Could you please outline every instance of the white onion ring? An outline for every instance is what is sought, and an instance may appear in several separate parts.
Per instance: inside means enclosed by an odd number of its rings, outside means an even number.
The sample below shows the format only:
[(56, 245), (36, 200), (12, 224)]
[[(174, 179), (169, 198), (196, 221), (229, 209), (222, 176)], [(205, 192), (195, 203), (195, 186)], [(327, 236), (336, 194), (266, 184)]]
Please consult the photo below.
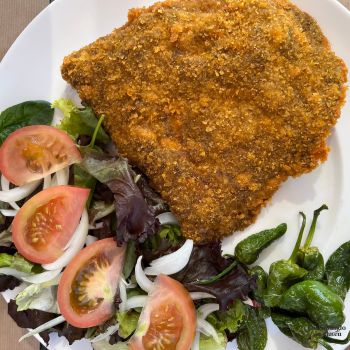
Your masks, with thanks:
[(64, 168), (59, 170), (56, 172), (57, 182), (58, 185), (67, 185), (69, 181), (69, 168), (68, 166)]
[(89, 230), (92, 230), (99, 229), (103, 228), (104, 225), (103, 222), (99, 222), (93, 225), (89, 225)]
[(41, 180), (37, 180), (32, 182), (31, 182), (22, 186), (11, 189), (7, 191), (0, 191), (0, 201), (9, 203), (11, 202), (15, 202), (23, 199), (30, 195), (39, 185), (41, 182)]
[(187, 265), (191, 255), (193, 247), (193, 241), (188, 239), (178, 250), (170, 254), (161, 257), (151, 262), (149, 267), (144, 270), (147, 275), (157, 275), (161, 274), (171, 275), (180, 271)]
[(115, 324), (107, 328), (106, 332), (98, 335), (95, 337), (89, 340), (92, 343), (98, 342), (105, 339), (109, 337), (116, 332), (119, 328), (119, 324)]
[(80, 222), (74, 233), (70, 244), (61, 256), (57, 260), (52, 263), (42, 265), (43, 268), (47, 270), (52, 270), (63, 269), (72, 259), (83, 247), (85, 243), (88, 232), (88, 228), (89, 222), (88, 214), (86, 209), (84, 209)]
[(123, 279), (122, 277), (119, 282), (119, 293), (121, 302), (119, 305), (119, 310), (123, 312), (124, 311), (126, 310), (127, 297), (126, 284)]
[(207, 336), (209, 336), (213, 337), (216, 343), (220, 343), (219, 338), (217, 332), (213, 326), (207, 321), (202, 319), (197, 319), (197, 330)]
[(34, 284), (38, 284), (54, 280), (55, 279), (58, 281), (53, 281), (53, 285), (54, 285), (58, 284), (59, 280), (59, 276), (62, 269), (56, 269), (58, 270), (47, 271), (37, 274), (22, 278), (23, 281)]
[(128, 299), (125, 306), (127, 310), (142, 307), (144, 307), (146, 304), (147, 300), (147, 296), (146, 296), (138, 295), (140, 296), (135, 296)]
[(197, 329), (195, 336), (193, 343), (192, 342), (191, 350), (199, 350), (200, 337), (200, 333)]
[(180, 225), (179, 224), (179, 223), (174, 215), (170, 212), (165, 212), (160, 214), (156, 217), (159, 221), (161, 225), (170, 224)]
[(97, 241), (97, 238), (91, 235), (87, 235), (85, 244), (87, 245), (85, 246), (88, 246)]
[[(9, 181), (2, 173), (1, 178), (1, 189), (6, 192), (10, 190), (10, 183)], [(9, 205), (14, 209), (19, 210), (20, 208), (17, 204), (16, 202), (9, 202)]]
[(211, 298), (215, 298), (213, 299), (217, 298), (215, 296), (208, 293), (202, 292), (191, 292), (190, 295), (192, 300), (197, 300)]
[(152, 291), (154, 287), (154, 283), (150, 280), (148, 278), (142, 268), (142, 263), (141, 265), (142, 257), (143, 256), (140, 256), (137, 261), (135, 268), (135, 275), (137, 284), (141, 287), (140, 288), (147, 292), (148, 292)]
[(199, 318), (205, 320), (208, 316), (211, 313), (219, 310), (219, 304), (215, 303), (210, 303), (200, 306), (197, 310), (198, 319)]
[(0, 209), (1, 214), (5, 216), (6, 217), (13, 217), (17, 214), (18, 210), (12, 209)]
[(43, 189), (46, 189), (50, 187), (51, 185), (51, 174), (48, 175), (44, 177), (43, 185)]
[(46, 330), (51, 328), (61, 323), (65, 322), (65, 318), (62, 316), (60, 316), (47, 322), (32, 330), (20, 338), (19, 341), (20, 342), (25, 339), (31, 336), (39, 333)]
[(34, 276), (31, 274), (16, 270), (16, 269), (6, 267), (2, 267), (1, 269), (0, 267), (0, 276), (1, 274), (6, 275), (10, 275), (15, 277), (19, 279), (23, 279), (25, 277), (29, 277)]

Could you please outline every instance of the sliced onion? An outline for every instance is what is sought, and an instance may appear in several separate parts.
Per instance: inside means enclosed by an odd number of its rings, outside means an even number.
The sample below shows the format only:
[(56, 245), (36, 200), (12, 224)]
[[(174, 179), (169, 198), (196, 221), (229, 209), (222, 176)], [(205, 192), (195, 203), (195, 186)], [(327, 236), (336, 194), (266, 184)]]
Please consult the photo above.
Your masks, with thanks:
[(249, 298), (245, 299), (247, 300), (243, 300), (243, 303), (251, 306), (254, 307), (253, 301)]
[(69, 181), (69, 167), (65, 167), (64, 169), (61, 169), (56, 172), (57, 181), (57, 185), (67, 185)]
[(13, 217), (17, 214), (18, 210), (12, 209), (14, 210), (8, 209), (0, 209), (1, 214), (5, 216), (6, 217)]
[(85, 245), (86, 243), (86, 246), (90, 245), (98, 240), (97, 239), (97, 238), (91, 235), (87, 235)]
[(61, 323), (65, 322), (65, 318), (63, 316), (59, 316), (59, 317), (53, 319), (47, 322), (32, 330), (20, 338), (19, 341), (20, 342), (25, 339), (36, 334), (40, 333), (53, 327)]
[(126, 285), (123, 279), (121, 278), (119, 282), (119, 293), (121, 302), (119, 305), (119, 309), (120, 311), (124, 311), (126, 310), (127, 296)]
[(89, 223), (88, 214), (86, 209), (84, 209), (80, 222), (78, 226), (73, 235), (73, 237), (69, 246), (59, 258), (55, 262), (48, 264), (42, 265), (44, 269), (49, 270), (55, 270), (64, 268), (80, 250), (84, 247), (86, 239), (88, 232), (88, 227)]
[(103, 228), (104, 224), (103, 222), (99, 222), (93, 225), (89, 225), (89, 230), (92, 230), (99, 229)]
[(23, 279), (25, 277), (29, 277), (33, 275), (31, 274), (30, 274), (16, 270), (16, 269), (5, 267), (1, 268), (0, 269), (0, 276), (1, 274), (6, 275), (10, 275), (19, 279)]
[[(58, 284), (59, 280), (59, 278), (58, 278), (62, 269), (56, 269), (58, 270), (47, 271), (37, 274), (22, 278), (23, 281), (34, 284), (38, 284), (46, 282), (51, 281), (55, 284)], [(52, 280), (56, 279), (56, 281), (54, 281)]]
[(170, 275), (176, 273), (180, 271), (187, 265), (191, 255), (193, 247), (193, 240), (186, 240), (182, 247), (176, 251), (170, 254), (161, 257), (151, 262), (149, 267), (145, 269), (145, 273), (149, 275), (156, 275), (163, 274)]
[(15, 202), (23, 199), (30, 195), (39, 185), (41, 182), (41, 180), (37, 180), (29, 183), (22, 186), (11, 189), (7, 191), (0, 191), (0, 201), (9, 203), (11, 202)]
[(125, 308), (127, 310), (146, 306), (147, 296), (135, 296), (130, 298), (129, 298), (126, 303)]
[(197, 319), (197, 328), (199, 331), (200, 332), (207, 336), (213, 337), (216, 343), (220, 343), (219, 338), (217, 332), (213, 326), (207, 321), (202, 319)]
[(213, 299), (217, 298), (215, 296), (208, 293), (202, 292), (191, 292), (190, 295), (192, 300), (197, 300), (211, 298), (215, 298)]
[(211, 313), (219, 310), (219, 304), (215, 303), (210, 303), (200, 306), (197, 310), (198, 318), (203, 319), (205, 320), (208, 316)]
[(191, 347), (191, 350), (199, 350), (200, 340), (200, 333), (197, 329), (196, 333), (193, 343)]
[[(4, 191), (9, 191), (10, 189), (10, 183), (8, 179), (2, 174), (1, 177), (1, 189)], [(14, 209), (19, 210), (20, 208), (17, 204), (16, 202), (9, 202), (10, 206)]]
[(147, 292), (150, 292), (154, 287), (154, 285), (152, 281), (148, 279), (148, 278), (142, 268), (142, 263), (141, 265), (142, 260), (142, 256), (140, 256), (137, 261), (135, 268), (135, 275), (137, 284), (141, 287), (140, 288)]
[(159, 221), (161, 225), (170, 224), (172, 224), (179, 225), (179, 224), (175, 216), (170, 212), (164, 212), (166, 213), (161, 213), (161, 214), (157, 216), (157, 218)]
[(91, 339), (90, 340), (91, 344), (92, 343), (98, 342), (105, 339), (109, 337), (116, 332), (119, 328), (119, 324), (115, 324), (107, 328), (106, 332), (102, 333)]
[(43, 189), (46, 189), (50, 187), (51, 185), (51, 174), (50, 174), (45, 177), (44, 178), (43, 185)]

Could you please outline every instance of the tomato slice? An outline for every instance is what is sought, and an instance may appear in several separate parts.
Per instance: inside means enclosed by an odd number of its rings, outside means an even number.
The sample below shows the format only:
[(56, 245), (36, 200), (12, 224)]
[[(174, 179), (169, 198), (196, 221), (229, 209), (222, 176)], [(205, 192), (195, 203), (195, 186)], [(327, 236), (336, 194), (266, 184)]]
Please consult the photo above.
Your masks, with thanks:
[(0, 149), (0, 170), (10, 182), (18, 186), (44, 177), (49, 174), (53, 173), (71, 164), (81, 161), (81, 155), (77, 147), (70, 137), (64, 132), (54, 127), (41, 125), (23, 127), (15, 131), (5, 140)]
[(70, 186), (54, 186), (46, 189), (38, 193), (28, 200), (21, 208), (14, 218), (12, 225), (12, 230), (13, 240), (18, 252), (30, 261), (43, 264), (50, 263), (56, 260), (63, 252), (64, 247), (66, 246), (79, 223), (80, 218), (84, 209), (90, 191), (89, 189)]
[(196, 328), (196, 313), (194, 304), (187, 290), (177, 281), (165, 275), (159, 275), (155, 282), (155, 288), (148, 297), (148, 301), (141, 314), (136, 332), (129, 344), (129, 350), (189, 350), (194, 340)]
[(124, 247), (118, 247), (113, 238), (109, 238), (97, 241), (80, 251), (69, 264), (64, 271), (59, 284), (57, 298), (60, 311), (68, 323), (79, 328), (86, 328), (96, 326), (101, 324), (108, 320), (113, 314), (114, 310), (114, 300), (118, 289), (118, 285), (124, 260), (125, 251)]

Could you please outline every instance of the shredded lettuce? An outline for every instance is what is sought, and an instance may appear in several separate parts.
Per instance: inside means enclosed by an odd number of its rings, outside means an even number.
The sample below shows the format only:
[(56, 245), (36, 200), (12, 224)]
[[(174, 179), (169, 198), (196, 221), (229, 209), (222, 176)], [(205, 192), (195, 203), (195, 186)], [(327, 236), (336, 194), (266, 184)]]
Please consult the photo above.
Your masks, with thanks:
[(119, 336), (125, 339), (127, 338), (136, 330), (138, 321), (140, 315), (138, 312), (134, 311), (130, 311), (126, 312), (117, 312), (117, 319), (119, 324), (119, 328), (118, 332)]
[[(98, 122), (98, 120), (90, 107), (79, 108), (69, 99), (62, 98), (53, 102), (52, 105), (53, 108), (58, 108), (63, 113), (64, 117), (60, 124), (57, 127), (65, 131), (75, 139), (80, 135), (86, 135), (93, 136), (94, 131)], [(97, 140), (103, 143), (107, 143), (109, 140), (109, 138), (105, 131), (100, 127), (97, 134)]]
[(200, 337), (199, 346), (199, 350), (225, 350), (227, 345), (227, 338), (224, 332), (218, 332), (219, 343), (216, 342), (213, 337), (209, 337), (202, 334)]
[(27, 260), (19, 254), (17, 253), (13, 255), (8, 254), (4, 253), (0, 253), (0, 267), (6, 267), (14, 269), (21, 272), (28, 273), (34, 273), (39, 272), (40, 266), (32, 263)]
[(56, 300), (57, 288), (53, 286), (51, 281), (39, 284), (31, 284), (18, 294), (15, 300), (18, 307), (17, 310), (22, 311), (29, 309), (35, 309), (50, 312), (57, 313), (58, 311)]

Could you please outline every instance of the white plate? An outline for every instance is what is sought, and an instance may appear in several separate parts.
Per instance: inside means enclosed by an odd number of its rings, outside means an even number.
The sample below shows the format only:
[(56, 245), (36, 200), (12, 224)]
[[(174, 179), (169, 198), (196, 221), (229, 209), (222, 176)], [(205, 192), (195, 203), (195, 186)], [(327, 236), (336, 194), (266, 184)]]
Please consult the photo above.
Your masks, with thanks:
[[(64, 56), (101, 36), (111, 32), (113, 28), (123, 25), (126, 21), (128, 8), (149, 5), (155, 1), (149, 0), (57, 0), (35, 19), (18, 38), (0, 64), (0, 110), (19, 102), (31, 99), (45, 99), (51, 101), (64, 95), (71, 93), (60, 75), (60, 66)], [(313, 209), (326, 202), (331, 210), (322, 213), (314, 242), (320, 249), (326, 258), (342, 243), (350, 239), (349, 219), (350, 215), (350, 117), (350, 102), (342, 109), (342, 115), (329, 142), (332, 151), (326, 163), (311, 173), (296, 179), (289, 179), (275, 195), (267, 208), (263, 210), (256, 223), (243, 233), (238, 233), (224, 242), (225, 251), (232, 251), (234, 243), (251, 233), (284, 222), (288, 223), (288, 231), (285, 237), (265, 251), (259, 262), (266, 268), (272, 261), (289, 256), (297, 234), (298, 212), (302, 210), (311, 217)], [(293, 0), (298, 6), (316, 18), (331, 43), (334, 50), (350, 66), (349, 34), (350, 30), (350, 13), (344, 7), (334, 0)], [(268, 321), (269, 339), (266, 350), (294, 350), (305, 349), (287, 338)], [(350, 296), (346, 301), (346, 330), (340, 331), (344, 337), (350, 329)], [(70, 348), (82, 350), (91, 349), (86, 343), (80, 343)], [(56, 340), (52, 341), (52, 349), (68, 349)], [(237, 349), (234, 343), (228, 346), (229, 350)], [(346, 346), (334, 346), (334, 349), (344, 349)]]

